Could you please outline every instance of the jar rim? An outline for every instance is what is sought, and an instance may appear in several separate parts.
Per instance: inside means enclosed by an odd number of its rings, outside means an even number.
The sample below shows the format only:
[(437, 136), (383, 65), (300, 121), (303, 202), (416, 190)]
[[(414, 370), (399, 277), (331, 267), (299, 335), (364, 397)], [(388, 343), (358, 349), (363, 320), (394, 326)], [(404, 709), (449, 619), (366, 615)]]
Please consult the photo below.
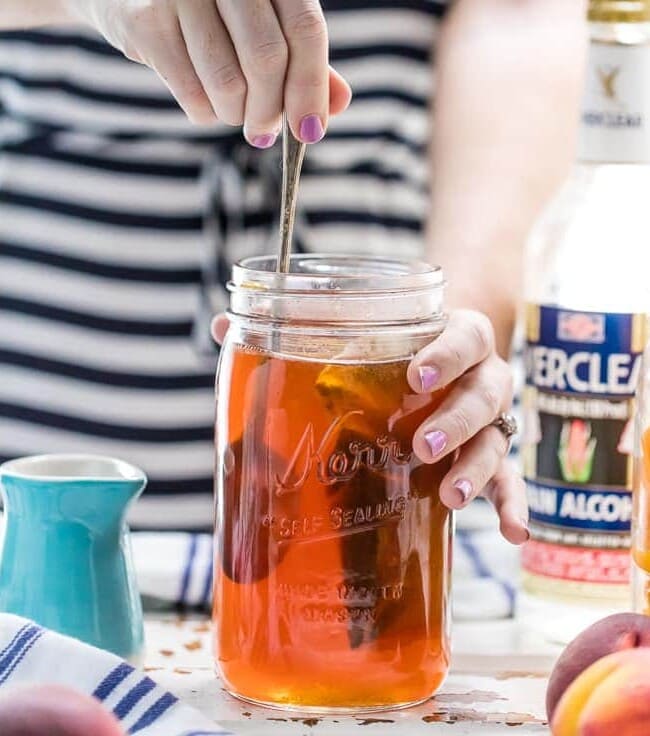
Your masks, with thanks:
[(239, 261), (233, 266), (232, 279), (227, 286), (231, 292), (246, 289), (262, 290), (268, 293), (324, 295), (347, 293), (364, 293), (371, 295), (441, 289), (445, 284), (442, 268), (433, 266), (421, 260), (362, 255), (313, 253), (315, 254), (292, 254), (290, 261), (290, 272), (280, 273), (276, 271), (277, 257), (268, 255), (248, 257)]

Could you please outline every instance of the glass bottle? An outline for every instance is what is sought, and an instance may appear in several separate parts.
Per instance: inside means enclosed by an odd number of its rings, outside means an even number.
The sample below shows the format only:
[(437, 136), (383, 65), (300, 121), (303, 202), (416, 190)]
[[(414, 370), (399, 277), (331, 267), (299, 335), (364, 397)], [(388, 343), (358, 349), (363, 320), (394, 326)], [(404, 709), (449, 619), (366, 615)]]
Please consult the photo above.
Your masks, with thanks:
[(412, 452), (412, 433), (440, 401), (444, 392), (416, 396), (406, 382), (407, 365), (414, 354), (444, 329), (442, 272), (425, 264), (339, 256), (293, 256), (290, 274), (276, 274), (274, 258), (251, 258), (234, 267), (231, 285), (231, 325), (221, 354), (217, 380), (216, 446), (215, 661), (229, 693), (260, 704), (304, 711), (363, 711), (406, 706), (429, 698), (441, 684), (449, 664), (449, 575), (451, 530), (450, 513), (439, 501), (439, 484), (450, 463), (422, 464)]
[(540, 221), (531, 238), (526, 280), (527, 384), (524, 397), (525, 432), (522, 452), (528, 489), (532, 539), (523, 550), (524, 607), (528, 616), (549, 638), (565, 642), (593, 620), (629, 606), (633, 399), (646, 332), (647, 274), (650, 265), (648, 203), (650, 175), (650, 1), (592, 0), (589, 7), (590, 45), (579, 131), (578, 159), (565, 186)]

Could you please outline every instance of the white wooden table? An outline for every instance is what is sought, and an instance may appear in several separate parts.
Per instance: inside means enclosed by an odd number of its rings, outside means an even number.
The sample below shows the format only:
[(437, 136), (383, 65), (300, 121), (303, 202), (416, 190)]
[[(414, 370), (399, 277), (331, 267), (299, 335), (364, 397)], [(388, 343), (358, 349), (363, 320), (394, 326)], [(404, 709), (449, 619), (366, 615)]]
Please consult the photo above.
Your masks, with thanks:
[(401, 736), (449, 734), (455, 736), (497, 736), (504, 733), (513, 736), (530, 736), (549, 733), (545, 720), (544, 700), (548, 674), (559, 651), (544, 641), (521, 622), (507, 621), (456, 624), (454, 631), (454, 649), (451, 673), (437, 696), (423, 705), (407, 710), (355, 717), (341, 716), (316, 718), (298, 717), (294, 714), (254, 707), (237, 701), (226, 693), (214, 673), (211, 655), (210, 627), (206, 619), (150, 618), (146, 621), (147, 655), (145, 665), (152, 677), (183, 700), (236, 734), (280, 736), (287, 734), (349, 734), (361, 728), (360, 734)]

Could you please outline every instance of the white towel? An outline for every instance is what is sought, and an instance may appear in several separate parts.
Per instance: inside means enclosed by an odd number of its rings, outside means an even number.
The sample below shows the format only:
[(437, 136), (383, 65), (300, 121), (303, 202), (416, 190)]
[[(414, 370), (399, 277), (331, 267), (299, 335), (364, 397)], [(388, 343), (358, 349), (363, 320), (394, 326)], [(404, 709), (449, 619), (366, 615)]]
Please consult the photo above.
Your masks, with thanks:
[(113, 655), (70, 638), (44, 629), (22, 618), (7, 614), (0, 614), (0, 691), (15, 685), (35, 684), (55, 684), (69, 687), (94, 697), (117, 717), (126, 733), (141, 736), (230, 736), (227, 732), (190, 707), (180, 703), (174, 695), (165, 691), (145, 674)]
[(453, 557), (453, 594), (452, 598), (453, 618), (458, 621), (483, 620), (510, 618), (514, 616), (517, 602), (517, 587), (520, 574), (519, 549), (505, 540), (499, 532), (497, 515), (487, 502), (479, 499), (458, 515)]

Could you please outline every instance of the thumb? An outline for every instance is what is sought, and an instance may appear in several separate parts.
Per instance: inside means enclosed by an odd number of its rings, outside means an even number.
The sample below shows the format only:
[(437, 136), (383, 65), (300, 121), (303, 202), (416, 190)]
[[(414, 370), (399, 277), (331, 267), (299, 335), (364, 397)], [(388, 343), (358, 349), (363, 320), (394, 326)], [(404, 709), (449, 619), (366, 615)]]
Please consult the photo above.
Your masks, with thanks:
[(334, 116), (339, 114), (345, 110), (349, 105), (352, 97), (352, 92), (348, 83), (337, 71), (330, 67), (330, 114)]
[(223, 313), (220, 313), (213, 318), (211, 325), (211, 333), (215, 341), (220, 345), (222, 344), (224, 340), (229, 327), (229, 320), (227, 314)]

